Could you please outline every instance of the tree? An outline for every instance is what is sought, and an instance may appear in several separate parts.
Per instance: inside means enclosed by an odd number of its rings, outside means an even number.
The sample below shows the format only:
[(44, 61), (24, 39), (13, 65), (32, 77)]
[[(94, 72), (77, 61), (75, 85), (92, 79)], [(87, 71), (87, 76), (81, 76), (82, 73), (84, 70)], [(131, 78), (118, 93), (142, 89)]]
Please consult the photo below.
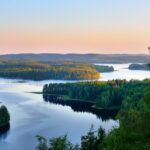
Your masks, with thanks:
[(79, 146), (78, 145), (74, 145), (68, 140), (67, 135), (63, 135), (65, 136), (62, 136), (55, 138), (50, 139), (48, 143), (48, 140), (43, 137), (39, 136), (37, 136), (37, 138), (39, 142), (39, 145), (35, 148), (38, 150), (79, 150)]
[(93, 126), (91, 126), (90, 130), (87, 134), (87, 135), (81, 137), (81, 150), (93, 150), (91, 149), (97, 150), (95, 149), (96, 143), (96, 136), (94, 134)]
[(100, 150), (102, 149), (103, 141), (105, 137), (105, 130), (101, 127), (97, 130), (99, 131), (94, 131), (94, 129), (92, 125), (90, 129), (90, 130), (87, 134), (87, 135), (81, 137), (81, 150)]
[(37, 135), (39, 136), (36, 136), (39, 143), (37, 147), (35, 148), (38, 150), (48, 150), (49, 149), (48, 146), (47, 139), (44, 138), (44, 137)]
[(9, 113), (7, 109), (3, 104), (0, 108), (0, 128), (4, 128), (9, 125), (10, 117)]
[[(149, 53), (150, 55), (150, 45), (148, 48)], [(150, 71), (150, 61), (148, 64), (149, 69)]]
[(150, 54), (150, 45), (148, 48)]

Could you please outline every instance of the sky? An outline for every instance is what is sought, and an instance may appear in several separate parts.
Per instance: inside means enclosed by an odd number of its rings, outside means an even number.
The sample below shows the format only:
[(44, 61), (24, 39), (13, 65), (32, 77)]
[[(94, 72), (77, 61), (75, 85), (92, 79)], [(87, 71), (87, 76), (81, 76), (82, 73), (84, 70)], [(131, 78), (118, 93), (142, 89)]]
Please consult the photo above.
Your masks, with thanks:
[(148, 53), (147, 47), (150, 46), (150, 0), (0, 0), (0, 54), (15, 53), (103, 53), (107, 54), (114, 53)]

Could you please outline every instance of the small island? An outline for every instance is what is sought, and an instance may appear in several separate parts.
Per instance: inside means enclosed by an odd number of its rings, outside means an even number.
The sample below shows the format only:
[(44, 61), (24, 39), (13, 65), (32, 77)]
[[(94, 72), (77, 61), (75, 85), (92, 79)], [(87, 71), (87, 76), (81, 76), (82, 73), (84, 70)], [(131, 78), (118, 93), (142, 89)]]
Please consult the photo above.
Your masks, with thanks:
[(10, 116), (6, 106), (2, 105), (0, 107), (0, 134), (8, 130), (10, 126), (9, 122), (10, 120)]
[(148, 70), (146, 71), (150, 70), (149, 68), (149, 64), (130, 64), (128, 68), (131, 70)]

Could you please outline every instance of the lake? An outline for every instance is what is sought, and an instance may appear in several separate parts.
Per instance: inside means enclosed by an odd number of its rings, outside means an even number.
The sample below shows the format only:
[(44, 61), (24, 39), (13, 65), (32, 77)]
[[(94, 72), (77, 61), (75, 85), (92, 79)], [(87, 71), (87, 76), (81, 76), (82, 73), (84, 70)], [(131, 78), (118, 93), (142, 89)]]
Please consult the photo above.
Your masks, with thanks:
[[(105, 65), (111, 66), (113, 66), (115, 71), (110, 73), (109, 72), (107, 73), (103, 73), (101, 74), (101, 78), (98, 80), (108, 81), (106, 80), (120, 79), (124, 79), (129, 80), (133, 79), (142, 80), (146, 78), (150, 78), (150, 71), (138, 70), (129, 70), (128, 68), (130, 64), (107, 64)], [(103, 65), (105, 64), (96, 64), (99, 65)]]
[[(34, 150), (37, 143), (35, 136), (40, 135), (47, 137), (54, 137), (62, 135), (67, 134), (69, 139), (74, 143), (79, 143), (81, 136), (86, 134), (92, 124), (94, 125), (95, 130), (102, 126), (107, 132), (113, 128), (119, 126), (119, 122), (113, 118), (110, 113), (110, 115), (104, 117), (104, 114), (89, 110), (88, 108), (80, 107), (80, 109), (77, 109), (78, 105), (76, 104), (67, 104), (69, 105), (56, 104), (44, 101), (43, 96), (39, 94), (29, 93), (32, 92), (41, 91), (44, 84), (47, 83), (57, 83), (76, 82), (74, 81), (62, 81), (56, 80), (36, 81), (14, 80), (10, 79), (6, 79), (0, 78), (0, 102), (6, 105), (11, 115), (11, 125), (10, 129), (7, 133), (0, 136), (0, 150)], [(133, 79), (137, 79), (141, 80), (146, 78), (150, 78), (150, 71), (139, 71), (128, 70), (127, 68), (129, 64), (108, 64), (114, 66), (115, 71), (110, 73), (102, 73), (100, 80), (105, 81), (115, 79), (126, 79), (128, 80)], [(79, 105), (82, 106), (82, 104)]]

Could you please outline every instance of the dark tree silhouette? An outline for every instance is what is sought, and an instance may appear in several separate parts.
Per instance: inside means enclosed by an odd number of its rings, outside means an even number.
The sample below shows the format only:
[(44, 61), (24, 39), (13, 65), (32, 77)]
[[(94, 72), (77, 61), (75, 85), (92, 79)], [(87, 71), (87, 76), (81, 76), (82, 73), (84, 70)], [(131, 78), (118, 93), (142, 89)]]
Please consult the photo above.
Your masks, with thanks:
[(9, 127), (10, 116), (8, 111), (6, 107), (7, 106), (2, 105), (1, 107), (0, 105), (0, 134), (8, 129)]
[(150, 45), (148, 48), (149, 54), (150, 52)]

